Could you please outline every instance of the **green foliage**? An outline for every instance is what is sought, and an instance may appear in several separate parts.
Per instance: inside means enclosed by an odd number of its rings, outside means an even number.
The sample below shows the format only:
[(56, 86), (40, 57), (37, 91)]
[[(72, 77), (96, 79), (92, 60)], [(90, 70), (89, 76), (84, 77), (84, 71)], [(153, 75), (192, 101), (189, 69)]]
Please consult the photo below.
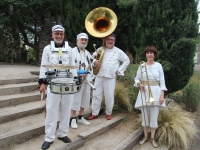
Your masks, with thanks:
[[(193, 73), (193, 69), (194, 65), (193, 60), (196, 47), (196, 41), (198, 34), (198, 22), (197, 3), (195, 0), (185, 1), (180, 0), (176, 1), (172, 0), (171, 1), (167, 0), (159, 1), (161, 0), (145, 0), (141, 1), (135, 0), (115, 0), (104, 1), (93, 0), (93, 2), (86, 0), (81, 1), (69, 1), (65, 7), (68, 11), (66, 18), (67, 26), (72, 28), (68, 31), (69, 35), (74, 43), (75, 43), (76, 34), (80, 32), (87, 32), (84, 26), (84, 21), (88, 13), (93, 9), (102, 6), (112, 9), (116, 14), (118, 18), (118, 23), (115, 31), (117, 38), (116, 45), (123, 50), (131, 53), (133, 57), (139, 56), (141, 61), (145, 59), (143, 52), (144, 48), (149, 45), (154, 45), (158, 50), (158, 54), (157, 61), (163, 65), (166, 79), (166, 83), (169, 93), (182, 89), (188, 82)], [(98, 48), (102, 43), (102, 41), (94, 37), (90, 36), (88, 50), (91, 52), (95, 51), (92, 46), (95, 42)], [(83, 9), (80, 11), (80, 6)], [(134, 62), (139, 63), (134, 60)]]
[(188, 109), (192, 111), (196, 111), (197, 110), (200, 103), (200, 92), (199, 94), (200, 89), (199, 74), (199, 72), (195, 72), (196, 76), (195, 74), (190, 80), (188, 84), (181, 90), (176, 92), (169, 95), (168, 96), (172, 99), (178, 103), (183, 105)]
[(159, 126), (157, 130), (156, 137), (156, 138), (160, 144), (171, 146), (176, 149), (182, 149), (187, 150), (192, 143), (193, 138), (196, 136), (198, 130), (190, 116), (188, 112), (183, 111), (180, 106), (175, 103), (172, 102), (168, 104), (168, 105), (165, 109), (160, 112), (158, 120), (158, 124)]
[(183, 91), (182, 99), (184, 104), (185, 104), (186, 108), (188, 108), (194, 111), (196, 111), (197, 110), (200, 103), (200, 84), (197, 82), (190, 81), (184, 88), (182, 91)]
[[(116, 30), (120, 42), (119, 47), (123, 47), (124, 50), (132, 51), (133, 56), (135, 55), (141, 58), (140, 60), (145, 60), (143, 53), (144, 48), (149, 45), (154, 45), (158, 50), (157, 61), (161, 63), (163, 66), (165, 74), (167, 88), (169, 93), (182, 89), (188, 82), (193, 73), (194, 61), (193, 61), (196, 48), (197, 39), (198, 33), (198, 26), (197, 21), (198, 17), (197, 8), (197, 4), (195, 0), (185, 1), (180, 0), (176, 1), (172, 1), (166, 0), (162, 1), (158, 0), (154, 1), (145, 0), (141, 1), (136, 1), (132, 0), (124, 1), (118, 0), (118, 4), (120, 8), (120, 13), (117, 14), (119, 19), (118, 27)], [(130, 3), (131, 1), (131, 5), (125, 5)]]
[(28, 49), (27, 58), (27, 63), (31, 63), (29, 62), (33, 63), (36, 63), (36, 59), (37, 61), (36, 56), (36, 51), (34, 49), (30, 48)]

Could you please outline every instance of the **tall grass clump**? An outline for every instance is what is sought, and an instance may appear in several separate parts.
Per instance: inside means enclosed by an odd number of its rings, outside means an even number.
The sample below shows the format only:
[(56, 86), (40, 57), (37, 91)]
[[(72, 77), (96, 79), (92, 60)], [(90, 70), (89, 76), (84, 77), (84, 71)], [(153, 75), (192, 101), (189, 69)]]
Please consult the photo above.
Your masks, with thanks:
[(193, 122), (193, 121), (189, 115), (189, 114), (184, 111), (178, 104), (170, 102), (165, 109), (160, 112), (158, 119), (158, 123), (159, 127), (158, 127), (156, 135), (156, 139), (158, 140), (158, 143), (170, 146), (175, 148), (178, 149), (188, 150), (189, 149), (189, 145), (191, 144), (194, 137), (197, 136), (198, 129), (197, 128)]
[(135, 78), (138, 67), (138, 65), (130, 64), (127, 68), (124, 76), (118, 76), (117, 79), (116, 87), (115, 92), (115, 103), (114, 110), (118, 111), (119, 110), (122, 108), (128, 111), (132, 111), (135, 104), (136, 99), (138, 94), (139, 88), (135, 88), (134, 85), (134, 78)]
[(115, 103), (114, 110), (117, 109), (117, 110), (122, 109), (123, 109), (129, 112), (132, 111), (132, 106), (129, 99), (128, 90), (124, 85), (122, 82), (117, 81), (116, 83), (115, 92), (115, 96), (114, 94), (115, 99)]

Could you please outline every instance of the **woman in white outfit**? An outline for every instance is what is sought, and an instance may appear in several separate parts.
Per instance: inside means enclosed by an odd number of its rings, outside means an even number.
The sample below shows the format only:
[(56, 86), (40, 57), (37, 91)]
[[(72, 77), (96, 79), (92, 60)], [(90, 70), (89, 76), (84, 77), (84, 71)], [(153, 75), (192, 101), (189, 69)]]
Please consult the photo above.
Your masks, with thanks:
[[(140, 88), (135, 105), (135, 108), (141, 110), (142, 114), (142, 125), (144, 128), (144, 138), (138, 143), (143, 144), (148, 140), (148, 131), (150, 127), (151, 135), (151, 140), (152, 146), (156, 148), (158, 146), (154, 139), (155, 135), (156, 129), (158, 125), (157, 121), (159, 113), (159, 110), (164, 108), (165, 106), (164, 95), (164, 91), (168, 91), (165, 85), (165, 81), (163, 69), (161, 64), (157, 62), (154, 61), (155, 58), (157, 54), (157, 49), (153, 46), (149, 46), (145, 48), (144, 53), (146, 57), (147, 61), (145, 64), (145, 62), (141, 63), (137, 71), (137, 74), (135, 78), (135, 86)], [(155, 101), (156, 102), (151, 103), (147, 102), (149, 99), (149, 89), (150, 91), (151, 90), (152, 96)], [(148, 87), (148, 83), (150, 87), (150, 89)]]

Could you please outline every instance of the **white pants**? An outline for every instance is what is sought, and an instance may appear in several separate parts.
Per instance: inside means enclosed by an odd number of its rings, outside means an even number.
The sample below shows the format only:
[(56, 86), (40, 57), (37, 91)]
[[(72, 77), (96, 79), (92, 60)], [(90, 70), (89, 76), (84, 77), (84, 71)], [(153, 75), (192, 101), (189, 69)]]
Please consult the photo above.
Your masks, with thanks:
[(58, 94), (54, 94), (50, 92), (49, 88), (48, 86), (47, 90), (46, 109), (47, 111), (45, 123), (45, 141), (50, 142), (52, 142), (55, 138), (56, 126), (57, 128), (58, 110), (60, 114), (60, 120), (59, 127), (57, 132), (57, 136), (59, 137), (63, 137), (66, 136), (69, 128), (70, 115), (71, 109), (72, 101), (74, 97), (74, 94), (68, 94), (64, 95)]
[(98, 115), (101, 107), (101, 104), (103, 96), (104, 94), (105, 99), (106, 111), (106, 115), (110, 115), (112, 114), (112, 110), (114, 105), (114, 94), (116, 82), (116, 79), (114, 78), (110, 78), (96, 77), (94, 85), (96, 88), (97, 89), (93, 91), (92, 108), (92, 114), (94, 115)]
[(149, 126), (149, 121), (150, 123), (150, 127), (152, 128), (156, 128), (158, 127), (158, 123), (157, 121), (159, 113), (159, 107), (157, 106), (150, 106), (146, 107), (141, 107), (142, 117), (142, 126)]
[(89, 108), (90, 100), (90, 87), (88, 83), (84, 82), (81, 87), (81, 90), (79, 92), (75, 93), (73, 102), (72, 106), (72, 110), (79, 111), (80, 109), (80, 107), (85, 108)]

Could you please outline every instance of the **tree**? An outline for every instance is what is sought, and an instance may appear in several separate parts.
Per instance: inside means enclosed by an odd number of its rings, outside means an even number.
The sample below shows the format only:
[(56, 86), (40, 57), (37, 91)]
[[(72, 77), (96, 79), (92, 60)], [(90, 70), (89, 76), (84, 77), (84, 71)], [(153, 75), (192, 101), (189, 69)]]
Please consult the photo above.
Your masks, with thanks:
[[(91, 1), (84, 0), (74, 2), (68, 1), (66, 8), (68, 13), (66, 21), (69, 28), (69, 35), (75, 43), (76, 34), (80, 32), (86, 32), (84, 25), (84, 20), (87, 14), (94, 8), (104, 6), (114, 10), (118, 18), (118, 24), (115, 32), (117, 36), (117, 41), (116, 45), (125, 51), (131, 52), (134, 57), (137, 56), (144, 60), (143, 51), (146, 46), (153, 45), (158, 49), (158, 54), (157, 61), (163, 65), (167, 85), (169, 93), (182, 89), (188, 82), (193, 73), (193, 69), (194, 65), (193, 60), (196, 47), (196, 42), (195, 40), (198, 36), (198, 26), (197, 21), (198, 17), (197, 10), (197, 2), (194, 0), (144, 0), (140, 1), (136, 0), (127, 0), (105, 1), (99, 1), (95, 0)], [(98, 40), (90, 36), (89, 47)], [(79, 7), (83, 7), (80, 12)]]
[[(14, 41), (17, 41), (15, 47), (19, 47), (20, 43), (19, 41), (23, 40), (23, 43), (36, 50), (38, 58), (41, 57), (42, 52), (44, 47), (48, 44), (51, 39), (51, 28), (54, 23), (57, 24), (61, 24), (62, 20), (61, 13), (62, 15), (64, 10), (63, 7), (63, 3), (65, 3), (65, 1), (61, 0), (21, 0), (20, 1), (16, 0), (2, 0), (0, 3), (0, 27), (4, 34), (1, 34), (2, 38), (7, 34), (11, 34), (14, 39)], [(34, 39), (35, 40), (30, 40), (30, 34)]]
[(137, 39), (138, 43), (136, 43), (136, 54), (141, 55), (144, 49), (148, 45), (154, 45), (158, 50), (158, 56), (157, 61), (163, 65), (164, 69), (167, 88), (169, 93), (182, 89), (188, 82), (190, 78), (193, 74), (194, 62), (194, 56), (196, 48), (196, 42), (195, 40), (198, 36), (198, 26), (197, 21), (198, 17), (197, 10), (197, 2), (194, 0), (155, 0), (146, 0), (138, 2), (136, 9), (138, 15), (136, 15), (137, 19), (137, 27), (135, 32)]

